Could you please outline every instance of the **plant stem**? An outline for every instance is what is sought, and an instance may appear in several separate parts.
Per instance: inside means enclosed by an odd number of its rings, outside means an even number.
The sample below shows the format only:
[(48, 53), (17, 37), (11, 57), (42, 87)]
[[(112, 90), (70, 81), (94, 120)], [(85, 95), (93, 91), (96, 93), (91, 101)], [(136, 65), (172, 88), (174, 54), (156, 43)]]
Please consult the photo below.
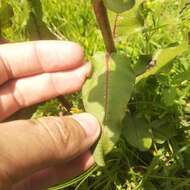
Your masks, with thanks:
[(103, 37), (107, 52), (110, 54), (116, 51), (116, 50), (113, 38), (110, 24), (106, 8), (105, 7), (102, 0), (93, 0), (93, 5), (97, 20), (98, 23), (100, 27)]

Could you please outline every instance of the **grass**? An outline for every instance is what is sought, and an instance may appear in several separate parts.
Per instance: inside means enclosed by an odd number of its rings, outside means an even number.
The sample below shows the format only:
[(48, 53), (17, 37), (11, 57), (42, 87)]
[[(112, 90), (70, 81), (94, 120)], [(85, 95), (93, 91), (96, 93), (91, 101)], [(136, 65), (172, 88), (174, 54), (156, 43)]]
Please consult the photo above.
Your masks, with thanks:
[[(77, 180), (68, 183), (71, 186), (63, 189), (96, 190), (171, 190), (186, 190), (190, 189), (190, 93), (190, 49), (184, 54), (173, 61), (173, 66), (170, 72), (151, 77), (137, 88), (136, 88), (129, 104), (129, 109), (134, 112), (137, 116), (143, 116), (151, 125), (150, 127), (153, 132), (153, 144), (150, 150), (142, 152), (132, 146), (122, 137), (115, 148), (106, 159), (106, 167), (97, 169), (92, 173), (81, 176), (79, 181)], [(147, 24), (149, 29), (155, 29), (142, 34), (138, 33), (130, 35), (127, 40), (119, 41), (118, 45), (132, 60), (134, 65), (138, 61), (141, 54), (151, 54), (158, 49), (167, 47), (170, 44), (182, 41), (185, 31), (189, 30), (189, 25), (190, 9), (179, 18), (179, 12), (182, 1), (170, 0), (154, 0), (149, 2), (146, 8), (148, 15)], [(90, 0), (71, 0), (67, 1), (51, 0), (43, 0), (43, 5), (42, 9), (44, 14), (43, 18), (45, 23), (54, 35), (59, 39), (65, 39), (75, 41), (79, 43), (84, 47), (86, 59), (90, 59), (94, 52), (105, 49), (100, 32), (97, 27)], [(10, 4), (13, 6), (15, 14), (13, 21), (13, 25), (3, 31), (3, 35), (11, 41), (20, 41), (29, 40), (27, 25), (27, 19), (29, 18), (30, 8), (26, 0), (10, 0)], [(69, 111), (60, 110), (60, 100), (56, 99), (38, 107), (34, 115), (36, 117), (47, 115), (55, 115), (61, 112), (67, 113)], [(65, 98), (71, 106), (70, 110), (73, 113), (81, 112), (83, 108), (81, 101), (80, 94), (76, 94)]]

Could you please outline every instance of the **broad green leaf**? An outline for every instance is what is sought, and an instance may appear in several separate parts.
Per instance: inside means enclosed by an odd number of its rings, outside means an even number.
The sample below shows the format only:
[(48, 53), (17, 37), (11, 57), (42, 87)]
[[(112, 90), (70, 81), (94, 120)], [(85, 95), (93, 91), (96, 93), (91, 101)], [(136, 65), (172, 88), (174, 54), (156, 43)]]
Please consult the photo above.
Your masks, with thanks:
[(127, 104), (131, 96), (132, 91), (134, 87), (135, 75), (131, 68), (129, 59), (122, 55), (114, 53), (110, 56), (106, 55), (103, 53), (98, 53), (93, 57), (94, 71), (92, 77), (88, 80), (84, 86), (82, 92), (84, 105), (86, 111), (94, 115), (99, 121), (102, 125), (102, 135), (100, 140), (98, 144), (95, 149), (94, 154), (95, 159), (98, 165), (103, 166), (104, 164), (104, 156), (112, 150), (115, 144), (118, 140), (120, 136), (121, 130), (121, 121), (123, 120), (127, 106)]
[(123, 122), (124, 127), (123, 128), (123, 134), (126, 139), (128, 143), (137, 148), (141, 151), (145, 151), (149, 150), (152, 144), (152, 138), (150, 128), (148, 124), (145, 119), (136, 117), (131, 115), (132, 114), (127, 114)]
[(132, 8), (135, 4), (135, 0), (103, 0), (104, 3), (107, 8), (117, 13), (121, 13)]
[(162, 120), (155, 120), (150, 124), (152, 129), (153, 134), (153, 138), (156, 143), (161, 144), (175, 136), (177, 131), (176, 130), (175, 124), (174, 124), (171, 122), (168, 123), (168, 121)]
[(180, 84), (182, 82), (186, 80), (190, 80), (190, 66), (188, 69), (181, 73), (176, 76), (175, 79), (176, 83)]
[(133, 69), (136, 75), (137, 76), (143, 74), (146, 70), (148, 66), (148, 65), (151, 61), (152, 60), (152, 56), (150, 55), (140, 55), (140, 56), (137, 63), (133, 66)]
[(165, 49), (161, 49), (157, 51), (155, 55), (154, 55), (149, 69), (147, 69), (147, 71), (141, 75), (137, 77), (136, 82), (137, 83), (144, 79), (148, 78), (149, 76), (154, 75), (160, 72), (169, 65), (169, 63), (178, 56), (179, 56), (188, 48), (188, 44), (186, 43), (182, 43), (182, 44), (175, 47), (170, 47)]
[(140, 9), (139, 7), (143, 0), (138, 0), (135, 5), (132, 9), (121, 14), (117, 14), (110, 12), (110, 19), (112, 24), (112, 28), (114, 32), (115, 37), (125, 37), (130, 34), (134, 32), (137, 32), (142, 30), (144, 26), (144, 20), (140, 13)]
[(166, 106), (172, 106), (175, 102), (175, 101), (178, 97), (177, 90), (175, 86), (174, 86), (172, 87), (171, 87), (167, 89), (166, 88), (163, 92), (162, 99)]
[(29, 0), (28, 3), (29, 1), (31, 12), (30, 10), (30, 15), (26, 29), (28, 31), (28, 35), (30, 40), (48, 39), (55, 39), (55, 37), (50, 31), (46, 25), (43, 21), (43, 16), (42, 5), (40, 0)]

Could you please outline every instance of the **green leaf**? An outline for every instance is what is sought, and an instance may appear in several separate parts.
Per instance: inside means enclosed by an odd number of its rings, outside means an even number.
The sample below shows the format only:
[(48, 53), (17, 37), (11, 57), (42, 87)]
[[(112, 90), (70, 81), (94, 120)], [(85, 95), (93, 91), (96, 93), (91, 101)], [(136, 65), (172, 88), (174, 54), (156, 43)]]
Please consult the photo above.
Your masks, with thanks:
[(103, 0), (104, 3), (107, 8), (117, 13), (121, 13), (132, 8), (135, 4), (135, 0)]
[(134, 66), (133, 69), (136, 75), (137, 76), (143, 74), (146, 70), (148, 66), (148, 65), (151, 61), (152, 60), (152, 56), (150, 55), (140, 55), (138, 61)]
[(166, 141), (170, 139), (176, 135), (176, 128), (174, 123), (172, 122), (168, 122), (164, 120), (155, 120), (150, 124), (153, 132), (153, 137), (155, 142), (159, 144), (163, 144)]
[(11, 18), (13, 15), (13, 10), (11, 6), (9, 5), (7, 1), (1, 1), (0, 4), (0, 29), (5, 28), (11, 25)]
[(186, 63), (186, 68), (184, 68), (183, 72), (178, 73), (174, 78), (174, 79), (177, 85), (178, 84), (179, 84), (184, 81), (189, 80), (190, 80), (190, 68), (189, 61), (188, 60), (184, 60), (183, 62), (184, 66)]
[(175, 86), (171, 87), (167, 89), (166, 88), (163, 92), (162, 99), (166, 106), (174, 106), (172, 105), (176, 102), (175, 101), (178, 97), (177, 90)]
[(46, 25), (43, 20), (43, 17), (42, 4), (40, 0), (29, 0), (30, 10), (30, 16), (27, 25), (26, 29), (28, 33), (28, 36), (30, 40), (48, 39), (55, 39), (55, 37), (50, 31)]
[(144, 79), (148, 78), (149, 76), (154, 75), (162, 71), (169, 65), (169, 63), (178, 56), (179, 56), (188, 48), (188, 44), (185, 42), (175, 47), (170, 47), (165, 49), (161, 49), (157, 51), (153, 57), (152, 61), (150, 62), (154, 64), (151, 64), (149, 69), (147, 69), (147, 71), (141, 75), (137, 77), (136, 82), (137, 83)]
[(99, 121), (102, 125), (102, 135), (100, 140), (98, 144), (95, 149), (94, 154), (95, 159), (98, 165), (103, 166), (104, 164), (104, 156), (112, 150), (115, 144), (118, 140), (120, 136), (121, 130), (121, 121), (123, 120), (127, 106), (129, 100), (134, 87), (135, 75), (131, 68), (129, 59), (122, 55), (114, 53), (110, 56), (106, 55), (103, 53), (97, 53), (93, 58), (94, 67), (94, 71), (91, 78), (87, 80), (86, 84), (84, 86), (82, 92), (84, 105), (86, 111), (94, 115)]
[(109, 14), (112, 25), (112, 30), (114, 31), (114, 35), (116, 38), (121, 37), (126, 37), (130, 34), (134, 32), (136, 32), (141, 31), (144, 27), (144, 20), (140, 13), (140, 4), (144, 1), (142, 0), (138, 0), (135, 5), (132, 9), (121, 14), (117, 14), (110, 12), (110, 14)]
[(141, 151), (145, 151), (149, 150), (152, 144), (152, 140), (151, 131), (149, 126), (145, 119), (141, 118), (137, 118), (136, 116), (132, 116), (131, 114), (127, 114), (123, 122), (124, 126), (123, 130), (123, 134), (126, 139), (128, 143), (137, 148)]

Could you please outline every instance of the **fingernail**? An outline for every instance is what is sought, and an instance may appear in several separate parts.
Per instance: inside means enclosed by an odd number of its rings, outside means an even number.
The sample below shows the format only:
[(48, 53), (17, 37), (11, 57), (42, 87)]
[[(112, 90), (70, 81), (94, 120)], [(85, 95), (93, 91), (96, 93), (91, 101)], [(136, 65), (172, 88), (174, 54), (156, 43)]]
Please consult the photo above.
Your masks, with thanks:
[(99, 136), (100, 132), (100, 126), (98, 120), (92, 115), (87, 113), (84, 113), (80, 114), (72, 115), (71, 117), (77, 121), (83, 128), (88, 136)]
[(92, 64), (90, 62), (86, 62), (88, 63), (85, 63), (86, 67), (86, 76), (87, 78), (91, 76), (92, 72)]

